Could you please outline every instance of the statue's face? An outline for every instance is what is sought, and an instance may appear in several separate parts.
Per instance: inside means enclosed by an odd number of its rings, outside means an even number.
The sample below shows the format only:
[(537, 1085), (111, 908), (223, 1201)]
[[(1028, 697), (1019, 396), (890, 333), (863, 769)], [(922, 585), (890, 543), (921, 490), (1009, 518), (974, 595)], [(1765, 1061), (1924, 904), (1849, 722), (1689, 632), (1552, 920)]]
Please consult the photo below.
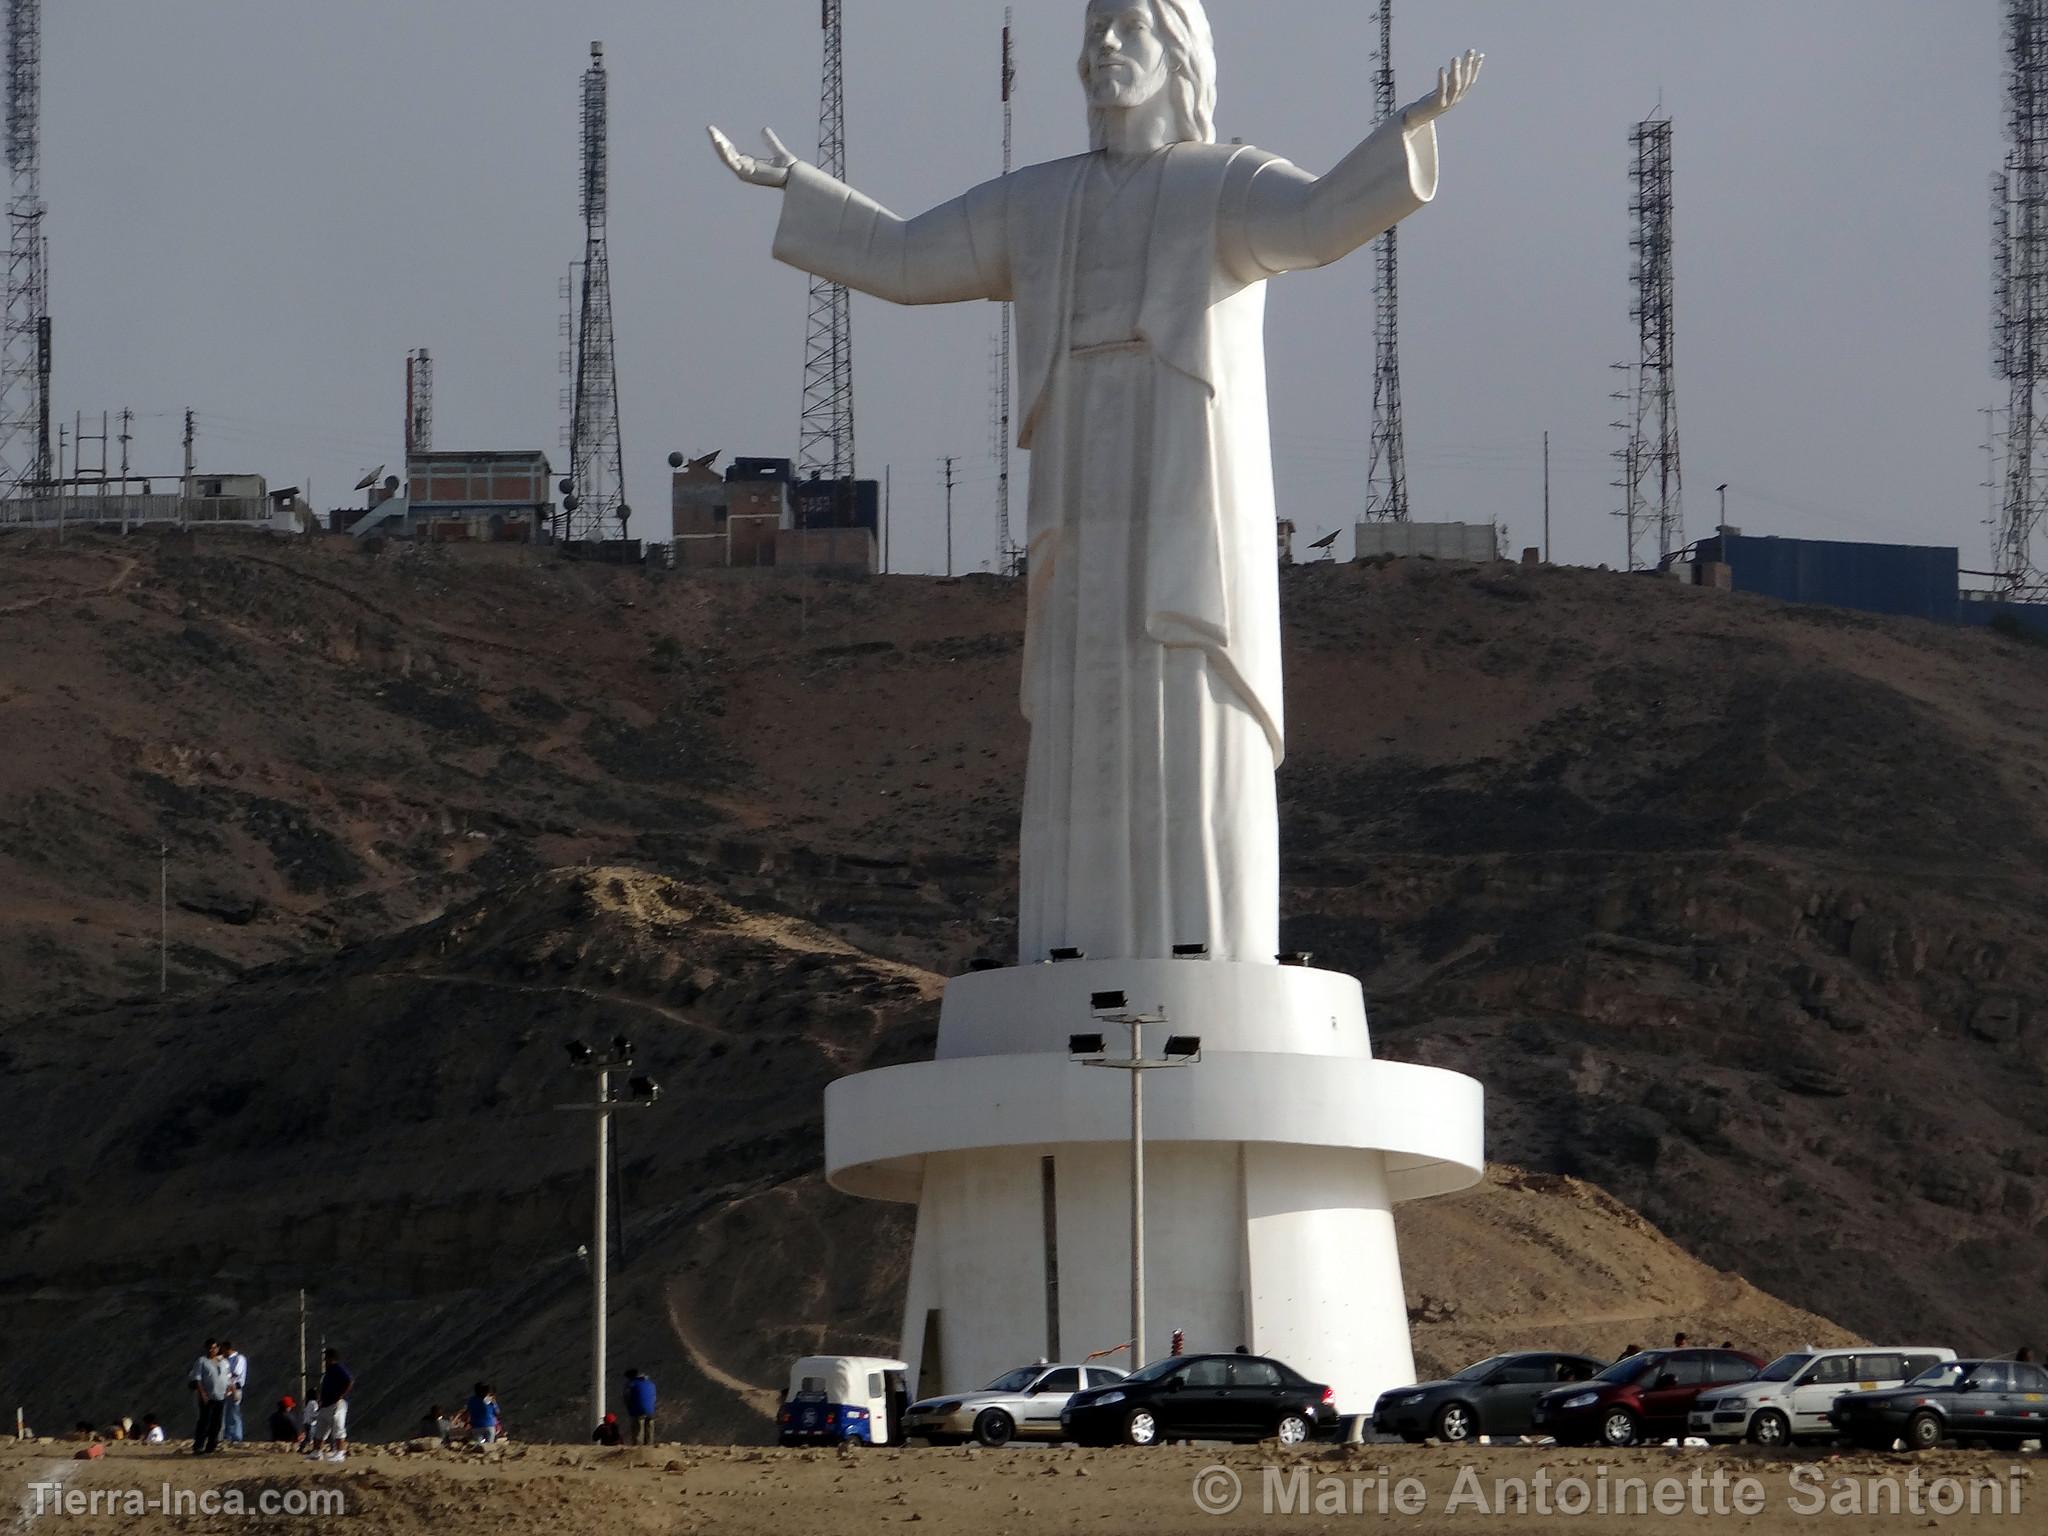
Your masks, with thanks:
[(1083, 60), (1088, 104), (1096, 109), (1130, 109), (1145, 105), (1163, 90), (1170, 76), (1168, 50), (1150, 0), (1090, 0)]

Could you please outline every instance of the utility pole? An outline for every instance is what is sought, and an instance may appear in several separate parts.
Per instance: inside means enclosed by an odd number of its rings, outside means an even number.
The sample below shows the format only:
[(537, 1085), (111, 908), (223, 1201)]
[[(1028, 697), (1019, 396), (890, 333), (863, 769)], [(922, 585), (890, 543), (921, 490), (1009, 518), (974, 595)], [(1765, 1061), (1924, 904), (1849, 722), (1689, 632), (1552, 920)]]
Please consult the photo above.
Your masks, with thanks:
[(195, 412), (188, 408), (184, 414), (184, 474), (181, 491), (180, 523), (186, 522), (190, 513), (190, 504), (194, 497), (196, 485), (195, 430)]
[(1130, 1360), (1133, 1371), (1144, 1363), (1145, 1309), (1143, 1078), (1147, 1071), (1188, 1067), (1201, 1061), (1201, 1038), (1179, 1035), (1167, 1038), (1162, 1057), (1152, 1058), (1144, 1055), (1142, 1030), (1145, 1025), (1166, 1025), (1163, 1008), (1147, 1015), (1130, 1011), (1125, 992), (1091, 993), (1091, 1013), (1104, 1024), (1128, 1025), (1130, 1032), (1129, 1054), (1118, 1059), (1108, 1056), (1102, 1034), (1077, 1034), (1069, 1037), (1069, 1058), (1081, 1065), (1127, 1071), (1131, 1078), (1131, 1327)]
[(943, 460), (944, 467), (946, 552), (945, 574), (950, 579), (954, 573), (953, 536), (953, 494), (956, 484), (954, 469), (956, 460), (951, 456)]
[(1546, 430), (1543, 436), (1543, 559), (1546, 564), (1551, 563), (1551, 478), (1550, 433)]
[(306, 1353), (306, 1293), (302, 1286), (298, 1292), (298, 1350), (299, 1402), (303, 1405), (306, 1401), (307, 1362)]
[(124, 408), (120, 413), (121, 429), (119, 440), (121, 448), (120, 472), (122, 487), (122, 494), (126, 497), (130, 476), (130, 465), (129, 446), (132, 440), (132, 424), (134, 413), (131, 409)]
[(168, 891), (168, 853), (167, 844), (160, 844), (160, 995), (167, 993), (167, 933)]
[(890, 533), (892, 514), (892, 476), (893, 466), (885, 465), (882, 541), (881, 550), (881, 567), (884, 574), (890, 571)]
[(611, 1152), (611, 1116), (621, 1109), (653, 1107), (662, 1090), (651, 1077), (635, 1076), (628, 1081), (629, 1098), (615, 1100), (610, 1085), (611, 1072), (632, 1067), (634, 1056), (632, 1042), (622, 1033), (611, 1041), (611, 1055), (600, 1057), (581, 1041), (566, 1042), (572, 1069), (595, 1072), (595, 1099), (555, 1106), (560, 1111), (594, 1114), (596, 1127), (593, 1227), (590, 1254), (593, 1287), (591, 1423), (602, 1423), (605, 1411), (607, 1366), (609, 1175)]

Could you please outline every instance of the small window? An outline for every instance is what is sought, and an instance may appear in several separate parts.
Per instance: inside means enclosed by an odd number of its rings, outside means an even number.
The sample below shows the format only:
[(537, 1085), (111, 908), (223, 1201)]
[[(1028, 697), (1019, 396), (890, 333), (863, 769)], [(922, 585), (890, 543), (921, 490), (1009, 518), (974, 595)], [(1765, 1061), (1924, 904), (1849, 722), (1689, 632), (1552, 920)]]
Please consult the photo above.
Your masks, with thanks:
[(1049, 1372), (1039, 1380), (1033, 1389), (1034, 1393), (1059, 1394), (1070, 1394), (1079, 1390), (1079, 1371), (1074, 1368), (1062, 1368)]
[(885, 1384), (883, 1374), (879, 1372), (869, 1373), (867, 1380), (867, 1391), (871, 1400), (883, 1397), (885, 1393)]
[(1086, 1382), (1091, 1387), (1104, 1387), (1126, 1379), (1126, 1373), (1118, 1369), (1102, 1367), (1089, 1367), (1086, 1372)]
[(1702, 1385), (1709, 1380), (1705, 1356), (1691, 1351), (1670, 1356), (1659, 1364), (1651, 1382), (1652, 1390), (1664, 1390)]
[(1904, 1379), (1902, 1359), (1897, 1353), (1882, 1354), (1865, 1354), (1854, 1357), (1853, 1380), (1896, 1381)]
[(2048, 1373), (2040, 1365), (2027, 1362), (2015, 1362), (2011, 1368), (2013, 1383), (2012, 1390), (2027, 1393), (2048, 1393)]
[(1242, 1388), (1276, 1388), (1283, 1385), (1278, 1369), (1270, 1362), (1254, 1359), (1233, 1361), (1231, 1372), (1232, 1385)]
[(1220, 1388), (1228, 1385), (1228, 1373), (1224, 1362), (1216, 1359), (1206, 1359), (1193, 1362), (1183, 1373), (1182, 1379), (1188, 1388)]
[(1806, 1384), (1823, 1386), (1844, 1384), (1859, 1379), (1854, 1367), (1854, 1357), (1843, 1355), (1836, 1355), (1823, 1358), (1816, 1362), (1805, 1378)]
[(1758, 1367), (1754, 1362), (1740, 1354), (1730, 1351), (1712, 1351), (1706, 1356), (1704, 1381), (1711, 1383), (1727, 1383), (1748, 1381), (1756, 1378)]
[(1902, 1380), (1908, 1381), (1941, 1363), (1939, 1357), (1929, 1354), (1908, 1354), (1902, 1360)]
[(1980, 1362), (1969, 1371), (1965, 1384), (1972, 1393), (2001, 1393), (2011, 1390), (2008, 1368), (2003, 1362)]
[(1491, 1379), (1490, 1385), (1523, 1385), (1549, 1383), (1559, 1379), (1555, 1362), (1538, 1359), (1516, 1361), (1501, 1368)]

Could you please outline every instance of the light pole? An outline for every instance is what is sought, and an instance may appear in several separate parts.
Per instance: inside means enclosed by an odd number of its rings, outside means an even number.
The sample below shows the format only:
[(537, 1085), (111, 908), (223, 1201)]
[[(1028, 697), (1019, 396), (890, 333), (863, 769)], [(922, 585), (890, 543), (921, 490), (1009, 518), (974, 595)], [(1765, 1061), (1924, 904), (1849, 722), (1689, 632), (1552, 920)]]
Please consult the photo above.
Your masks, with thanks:
[(562, 1111), (592, 1114), (596, 1122), (595, 1190), (591, 1263), (593, 1282), (593, 1345), (591, 1423), (602, 1424), (605, 1410), (607, 1343), (607, 1247), (609, 1206), (608, 1175), (611, 1115), (617, 1110), (651, 1108), (660, 1097), (660, 1087), (650, 1076), (631, 1076), (626, 1099), (615, 1099), (610, 1086), (610, 1072), (633, 1065), (633, 1043), (623, 1034), (613, 1037), (611, 1055), (600, 1057), (581, 1041), (568, 1041), (565, 1047), (573, 1069), (596, 1073), (596, 1093), (593, 1100), (555, 1106)]
[(1123, 991), (1091, 993), (1091, 1011), (1102, 1023), (1128, 1025), (1131, 1034), (1128, 1057), (1108, 1058), (1102, 1033), (1070, 1035), (1069, 1056), (1079, 1064), (1129, 1072), (1131, 1092), (1131, 1369), (1142, 1367), (1145, 1332), (1144, 1289), (1144, 1219), (1143, 1078), (1147, 1071), (1189, 1066), (1200, 1060), (1201, 1042), (1198, 1036), (1171, 1036), (1166, 1040), (1163, 1057), (1149, 1058), (1143, 1054), (1143, 1026), (1167, 1024), (1163, 1009), (1147, 1015), (1130, 1011)]
[(1729, 486), (1726, 482), (1717, 487), (1719, 498), (1720, 510), (1719, 527), (1717, 531), (1725, 530), (1727, 523), (1726, 512), (1727, 494)]

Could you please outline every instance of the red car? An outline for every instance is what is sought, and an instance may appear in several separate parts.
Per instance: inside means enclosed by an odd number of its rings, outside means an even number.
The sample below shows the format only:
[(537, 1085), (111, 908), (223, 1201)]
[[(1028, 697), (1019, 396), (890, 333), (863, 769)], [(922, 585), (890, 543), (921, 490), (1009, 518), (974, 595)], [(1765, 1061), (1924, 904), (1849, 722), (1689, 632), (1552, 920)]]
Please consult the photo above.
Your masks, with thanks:
[(1687, 1348), (1644, 1351), (1618, 1361), (1587, 1382), (1554, 1389), (1539, 1399), (1531, 1415), (1533, 1432), (1569, 1445), (1601, 1444), (1622, 1447), (1685, 1437), (1693, 1401), (1705, 1390), (1754, 1379), (1765, 1362), (1734, 1350)]

